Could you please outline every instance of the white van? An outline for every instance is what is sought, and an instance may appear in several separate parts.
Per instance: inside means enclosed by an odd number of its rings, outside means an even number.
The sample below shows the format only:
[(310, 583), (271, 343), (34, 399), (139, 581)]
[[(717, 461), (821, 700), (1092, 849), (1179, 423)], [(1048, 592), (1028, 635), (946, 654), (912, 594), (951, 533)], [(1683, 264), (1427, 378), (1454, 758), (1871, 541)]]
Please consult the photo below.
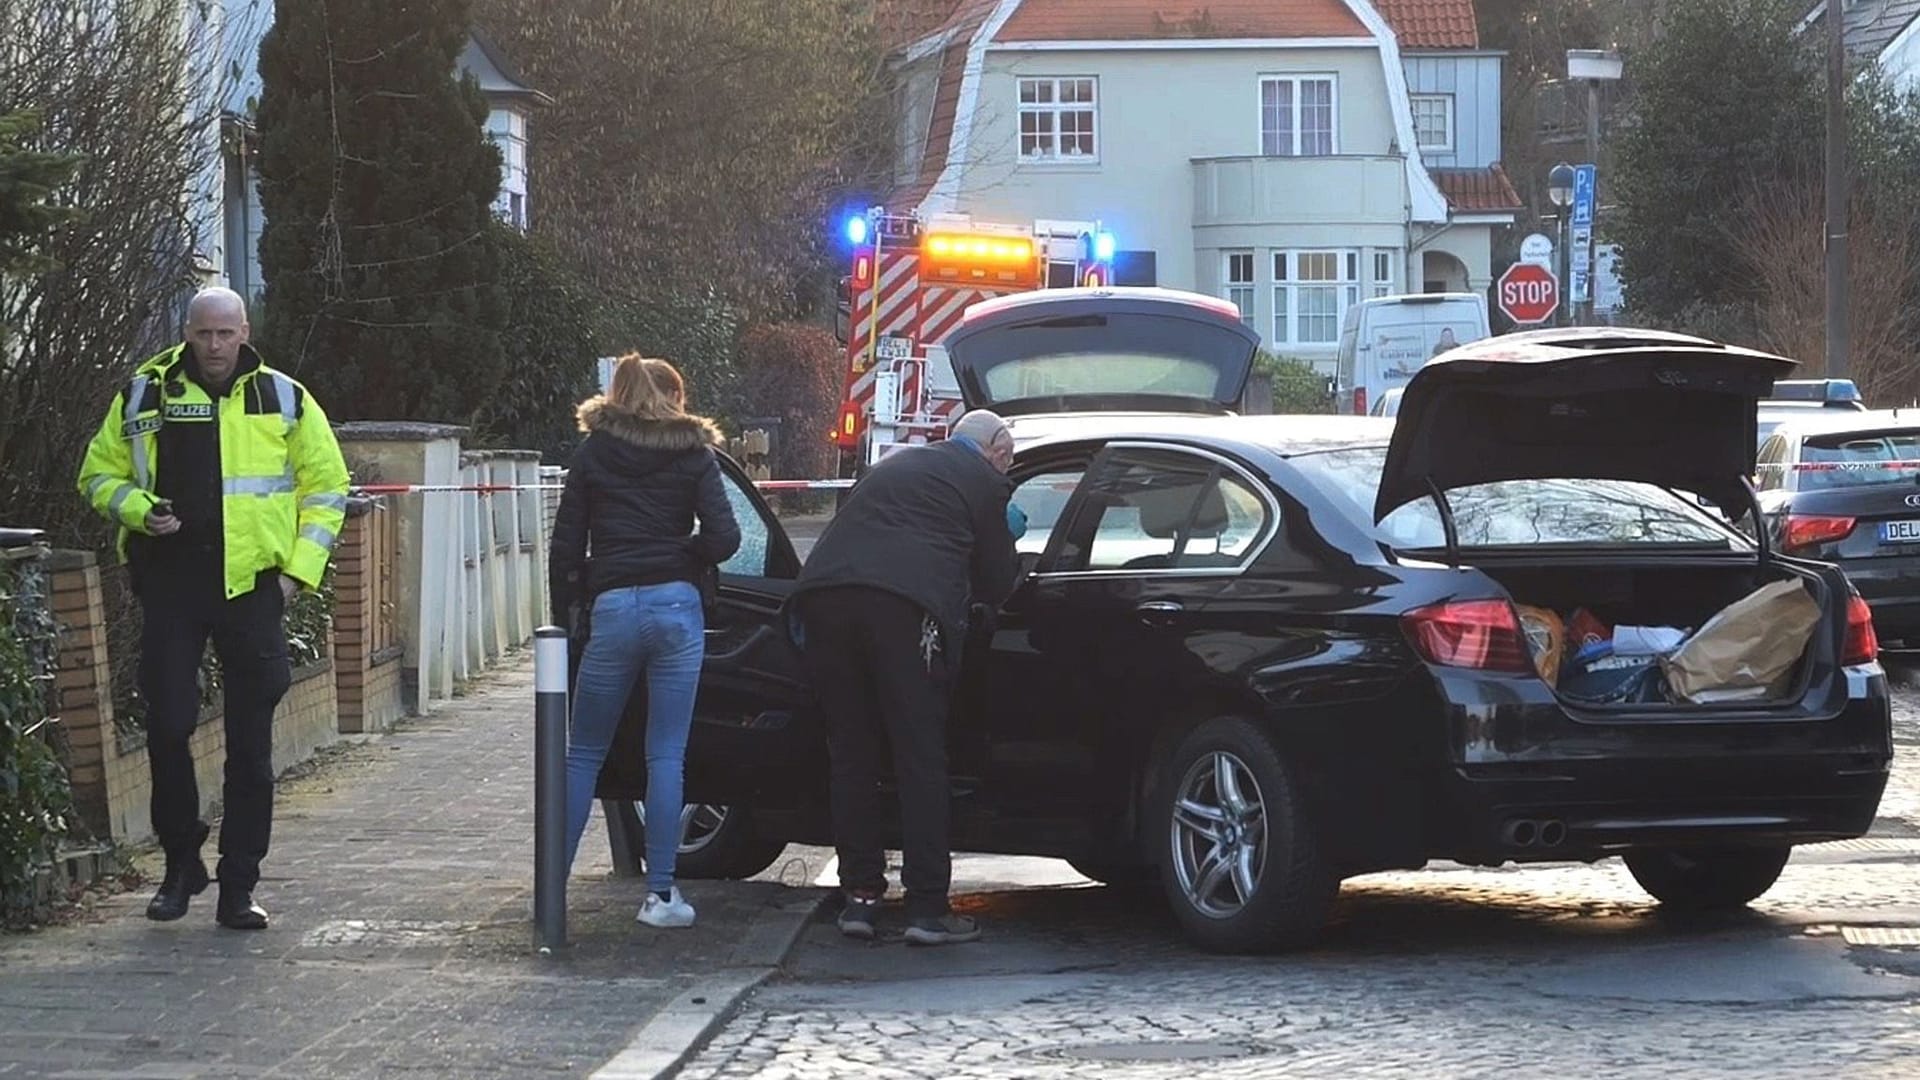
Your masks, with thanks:
[(1490, 336), (1489, 316), (1484, 296), (1456, 291), (1369, 298), (1349, 307), (1345, 315), (1336, 360), (1336, 412), (1365, 416), (1388, 390), (1404, 387), (1413, 374), (1430, 359), (1449, 349)]

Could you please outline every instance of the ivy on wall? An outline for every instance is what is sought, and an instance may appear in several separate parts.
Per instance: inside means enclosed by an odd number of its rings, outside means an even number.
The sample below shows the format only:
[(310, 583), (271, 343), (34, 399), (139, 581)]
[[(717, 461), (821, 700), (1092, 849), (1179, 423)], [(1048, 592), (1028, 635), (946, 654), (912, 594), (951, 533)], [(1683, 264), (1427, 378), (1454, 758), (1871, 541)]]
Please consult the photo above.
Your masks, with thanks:
[(49, 708), (59, 635), (48, 602), (47, 575), (38, 560), (0, 562), (0, 913), (10, 919), (33, 905), (35, 869), (50, 863), (67, 830), (72, 801), (67, 774), (51, 741), (55, 720)]

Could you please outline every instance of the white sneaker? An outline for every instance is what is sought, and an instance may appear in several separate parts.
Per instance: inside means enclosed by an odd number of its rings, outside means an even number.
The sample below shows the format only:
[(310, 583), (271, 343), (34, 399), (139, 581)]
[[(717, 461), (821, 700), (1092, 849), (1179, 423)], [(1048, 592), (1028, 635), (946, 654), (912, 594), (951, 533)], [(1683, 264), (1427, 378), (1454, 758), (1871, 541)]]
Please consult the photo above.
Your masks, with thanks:
[(670, 900), (662, 901), (656, 892), (649, 891), (636, 917), (638, 922), (657, 928), (686, 928), (695, 924), (696, 911), (683, 897), (676, 885), (670, 889)]

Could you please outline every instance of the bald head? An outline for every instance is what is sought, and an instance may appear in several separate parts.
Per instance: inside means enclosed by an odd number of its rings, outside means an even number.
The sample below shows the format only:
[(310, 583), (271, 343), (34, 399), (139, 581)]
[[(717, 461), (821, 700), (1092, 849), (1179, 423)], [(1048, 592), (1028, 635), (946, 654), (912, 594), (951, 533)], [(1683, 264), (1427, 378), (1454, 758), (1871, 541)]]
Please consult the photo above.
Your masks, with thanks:
[(980, 409), (967, 412), (954, 423), (951, 429), (952, 435), (970, 439), (1000, 471), (1005, 472), (1012, 464), (1014, 449), (1014, 439), (1004, 419), (989, 410)]
[(241, 349), (249, 341), (250, 331), (244, 299), (235, 291), (221, 287), (212, 287), (197, 293), (189, 304), (186, 335), (202, 374), (216, 383), (225, 381), (237, 367)]

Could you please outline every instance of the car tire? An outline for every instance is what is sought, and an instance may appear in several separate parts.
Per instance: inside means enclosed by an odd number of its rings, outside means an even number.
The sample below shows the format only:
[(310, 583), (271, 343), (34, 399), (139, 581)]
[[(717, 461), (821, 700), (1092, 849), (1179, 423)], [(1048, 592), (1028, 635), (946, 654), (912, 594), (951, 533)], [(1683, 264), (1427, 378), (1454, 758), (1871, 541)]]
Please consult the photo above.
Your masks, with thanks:
[(1790, 846), (1744, 849), (1658, 849), (1628, 853), (1623, 859), (1635, 880), (1666, 909), (1685, 912), (1721, 910), (1743, 907), (1766, 892), (1778, 879), (1790, 855)]
[[(760, 837), (749, 814), (724, 806), (696, 804), (688, 807), (681, 817), (682, 839), (676, 862), (675, 877), (686, 880), (735, 880), (748, 878), (767, 870), (786, 848), (785, 842)], [(640, 852), (644, 853), (647, 823), (643, 803), (636, 800), (632, 805), (638, 820)]]
[[(1229, 953), (1264, 952), (1301, 947), (1313, 941), (1325, 923), (1340, 882), (1320, 856), (1298, 785), (1270, 735), (1244, 719), (1222, 718), (1206, 722), (1189, 734), (1163, 763), (1148, 823), (1158, 834), (1159, 875), (1166, 898), (1187, 937), (1204, 950)], [(1222, 791), (1223, 769), (1230, 775), (1230, 790)]]

